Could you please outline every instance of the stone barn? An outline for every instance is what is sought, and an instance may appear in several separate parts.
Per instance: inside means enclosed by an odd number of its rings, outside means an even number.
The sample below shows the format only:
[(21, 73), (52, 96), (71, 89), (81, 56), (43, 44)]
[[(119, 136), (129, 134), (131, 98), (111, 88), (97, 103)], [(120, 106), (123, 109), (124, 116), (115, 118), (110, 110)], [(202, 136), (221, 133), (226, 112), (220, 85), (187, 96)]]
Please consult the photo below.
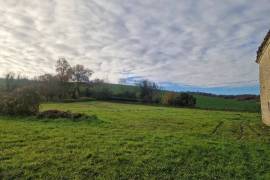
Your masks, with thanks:
[(263, 122), (267, 125), (270, 126), (270, 31), (269, 31), (260, 47), (259, 48), (257, 54), (257, 58), (256, 62), (259, 64), (260, 76), (260, 90), (261, 102), (262, 118)]

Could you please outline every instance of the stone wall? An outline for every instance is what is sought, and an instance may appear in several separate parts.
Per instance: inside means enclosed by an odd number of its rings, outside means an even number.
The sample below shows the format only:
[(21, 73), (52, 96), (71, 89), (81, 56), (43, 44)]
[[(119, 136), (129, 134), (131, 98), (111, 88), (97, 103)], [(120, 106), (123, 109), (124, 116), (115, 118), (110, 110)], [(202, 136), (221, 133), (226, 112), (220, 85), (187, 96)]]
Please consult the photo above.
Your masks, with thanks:
[(261, 101), (262, 117), (263, 121), (266, 125), (270, 126), (270, 48), (269, 44), (270, 43), (266, 44), (260, 58), (259, 64), (260, 62), (260, 73), (261, 95)]

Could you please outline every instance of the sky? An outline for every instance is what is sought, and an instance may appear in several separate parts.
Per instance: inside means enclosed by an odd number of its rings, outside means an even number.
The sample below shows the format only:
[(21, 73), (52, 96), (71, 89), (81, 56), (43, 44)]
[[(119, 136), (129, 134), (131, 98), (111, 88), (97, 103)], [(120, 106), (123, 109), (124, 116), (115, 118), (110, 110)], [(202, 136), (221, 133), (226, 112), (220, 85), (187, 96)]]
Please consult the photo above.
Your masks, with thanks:
[(237, 94), (250, 93), (259, 94), (258, 71), (258, 66), (255, 62), (256, 52), (264, 37), (270, 28), (270, 5), (269, 0), (228, 0), (224, 1), (202, 0), (58, 0), (0, 0), (0, 77), (10, 71), (32, 77), (47, 73), (54, 73), (55, 63), (59, 57), (66, 57), (71, 65), (82, 64), (91, 69), (95, 72), (92, 78), (100, 78), (112, 83), (127, 82), (143, 79), (148, 79), (156, 82), (166, 89), (182, 91), (200, 91), (221, 94)]

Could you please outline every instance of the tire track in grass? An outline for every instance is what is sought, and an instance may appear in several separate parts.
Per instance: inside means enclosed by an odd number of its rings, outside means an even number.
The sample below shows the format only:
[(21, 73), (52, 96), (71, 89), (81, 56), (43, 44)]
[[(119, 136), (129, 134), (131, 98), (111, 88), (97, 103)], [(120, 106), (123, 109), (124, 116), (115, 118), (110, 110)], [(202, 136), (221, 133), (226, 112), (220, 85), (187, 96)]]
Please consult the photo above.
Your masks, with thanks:
[(262, 135), (265, 136), (269, 136), (270, 134), (270, 128), (265, 125), (261, 124), (260, 126), (259, 124), (259, 128), (260, 130)]
[(242, 122), (244, 121), (240, 122), (239, 129), (239, 135), (238, 140), (241, 140), (243, 138), (244, 132), (244, 122)]
[(221, 122), (219, 122), (213, 130), (211, 134), (213, 135), (217, 133), (217, 132), (221, 127), (224, 123), (222, 120)]
[(247, 127), (255, 134), (260, 137), (261, 135), (261, 133), (260, 133), (253, 128), (250, 124), (247, 124)]
[(259, 132), (248, 123), (243, 121), (241, 123), (240, 121), (239, 130), (239, 135), (238, 140), (243, 139), (244, 137), (244, 132), (245, 128), (247, 129), (251, 129), (249, 130), (256, 135), (256, 136), (261, 137), (263, 134)]
[(248, 131), (248, 129), (251, 129), (249, 130), (257, 136), (260, 137), (261, 135), (262, 134), (257, 131), (247, 122), (242, 121), (241, 123), (240, 121), (239, 130), (239, 135), (238, 140), (240, 140), (244, 138), (244, 131), (246, 127), (246, 131)]

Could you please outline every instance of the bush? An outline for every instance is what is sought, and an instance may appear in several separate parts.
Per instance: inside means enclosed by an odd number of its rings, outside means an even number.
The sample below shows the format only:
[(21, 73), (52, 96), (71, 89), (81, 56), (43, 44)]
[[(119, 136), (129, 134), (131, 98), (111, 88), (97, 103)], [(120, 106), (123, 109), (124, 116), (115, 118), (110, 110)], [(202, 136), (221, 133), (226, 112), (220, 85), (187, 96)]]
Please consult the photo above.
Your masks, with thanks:
[(94, 98), (82, 97), (78, 99), (66, 99), (60, 100), (60, 102), (67, 103), (83, 102), (85, 102), (94, 101), (95, 99)]
[(147, 103), (151, 103), (153, 102), (153, 98), (156, 93), (157, 93), (159, 89), (158, 85), (154, 82), (148, 81), (149, 80), (144, 80), (139, 83), (140, 93), (140, 97), (143, 102)]
[(1, 97), (0, 106), (0, 114), (7, 115), (11, 115), (15, 113), (14, 110), (15, 105), (16, 107), (16, 102), (15, 97), (12, 96), (8, 94), (1, 93), (0, 99)]
[(162, 98), (162, 104), (167, 105), (173, 105), (174, 104), (174, 100), (176, 96), (176, 93), (168, 92), (169, 93), (165, 93)]
[(109, 88), (105, 87), (103, 87), (97, 90), (98, 91), (93, 92), (93, 97), (99, 100), (106, 100), (110, 99), (113, 95)]
[(174, 101), (174, 105), (177, 106), (181, 106), (194, 107), (196, 104), (196, 98), (189, 94), (185, 93), (181, 93), (181, 94), (175, 97)]
[(115, 95), (120, 98), (137, 99), (135, 98), (137, 98), (136, 93), (137, 92), (131, 91), (126, 90), (126, 91), (121, 92)]
[(176, 93), (166, 93), (163, 97), (162, 103), (166, 105), (179, 106), (194, 107), (196, 104), (196, 98), (189, 94), (185, 93), (178, 94)]
[(41, 76), (39, 76), (37, 80), (38, 80), (37, 84), (38, 86), (38, 90), (40, 94), (46, 101), (50, 101), (58, 99), (61, 95), (62, 91), (62, 86), (61, 88), (60, 83), (58, 79), (58, 78), (50, 74), (45, 74)]
[(23, 88), (19, 88), (14, 91), (10, 93), (6, 93), (1, 95), (0, 110), (0, 114), (7, 115), (34, 115), (38, 113), (39, 111), (40, 101), (41, 101), (39, 93), (33, 88), (31, 87), (21, 87)]
[(92, 95), (91, 91), (89, 87), (88, 86), (85, 90), (85, 95), (86, 97), (90, 97)]
[(114, 97), (114, 96), (109, 99), (112, 101), (127, 102), (139, 102), (139, 100), (135, 98), (130, 98), (118, 97)]
[(162, 97), (161, 93), (155, 92), (152, 97), (152, 103), (159, 104), (163, 103), (162, 102)]

